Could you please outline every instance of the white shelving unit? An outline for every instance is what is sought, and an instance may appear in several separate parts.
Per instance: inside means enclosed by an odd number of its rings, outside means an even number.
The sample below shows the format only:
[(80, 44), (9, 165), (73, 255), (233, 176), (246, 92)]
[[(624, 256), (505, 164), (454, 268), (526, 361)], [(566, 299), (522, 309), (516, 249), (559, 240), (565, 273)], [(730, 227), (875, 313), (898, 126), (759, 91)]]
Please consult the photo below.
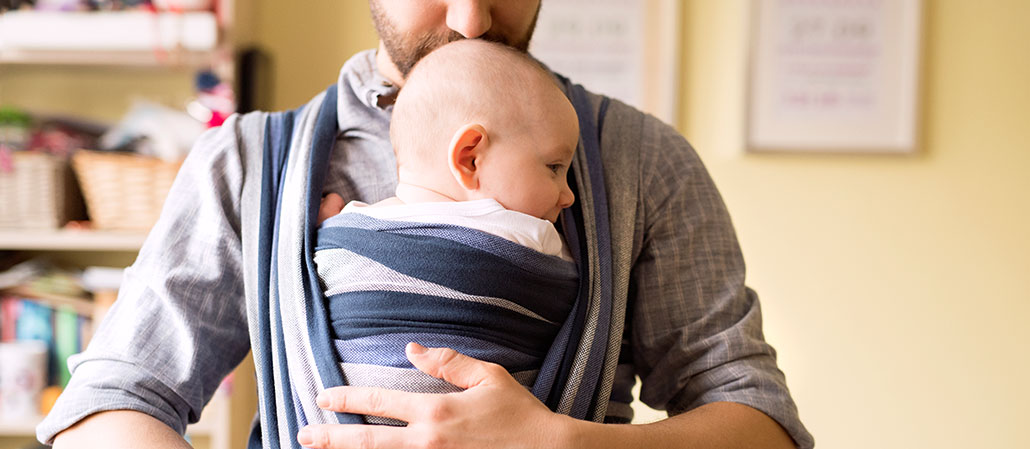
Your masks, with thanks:
[(167, 13), (153, 13), (138, 11), (112, 12), (75, 12), (11, 11), (0, 15), (0, 64), (41, 64), (54, 65), (71, 64), (132, 66), (199, 65), (210, 61), (219, 44), (219, 30), (217, 17), (211, 12)]
[(35, 434), (35, 426), (41, 418), (39, 417), (31, 417), (33, 418), (17, 419), (7, 419), (0, 421), (0, 435), (30, 436)]
[[(188, 426), (186, 435), (193, 439), (207, 439), (209, 448), (229, 448), (229, 433), (226, 418), (231, 399), (223, 394), (217, 393), (205, 409), (201, 419), (198, 423)], [(36, 433), (35, 429), (38, 424), (43, 419), (42, 415), (17, 419), (10, 419), (0, 420), (0, 447), (2, 447), (4, 437), (34, 437)]]
[(146, 238), (146, 233), (140, 232), (97, 231), (71, 230), (22, 230), (0, 229), (0, 249), (11, 250), (46, 250), (69, 251), (110, 251), (137, 252)]
[[(255, 405), (252, 360), (248, 357), (235, 371), (233, 384), (226, 390), (220, 389), (205, 408), (198, 423), (188, 426), (186, 436), (196, 448), (225, 449), (245, 446)], [(140, 248), (147, 234), (140, 232), (54, 230), (50, 231), (0, 229), (0, 250), (43, 251), (64, 251), (88, 254), (112, 252), (123, 253), (136, 253)], [(25, 440), (35, 437), (35, 427), (42, 420), (41, 416), (0, 420), (0, 449), (22, 447)], [(91, 315), (92, 303), (84, 299), (61, 299), (62, 304), (72, 306), (80, 314)], [(40, 300), (44, 303), (53, 301)]]
[[(210, 67), (225, 63), (232, 46), (230, 41), (234, 0), (215, 0), (217, 12), (160, 13), (144, 12), (62, 12), (10, 11), (0, 15), (0, 65), (38, 66), (48, 72), (64, 66), (99, 66), (117, 68), (149, 68), (157, 70)], [(144, 242), (147, 233), (89, 230), (40, 230), (0, 229), (0, 257), (7, 251), (69, 255), (86, 265), (98, 260), (130, 260)], [(188, 427), (187, 436), (197, 448), (225, 449), (245, 446), (255, 405), (252, 361), (249, 357), (235, 370), (233, 383), (228, 390), (217, 392), (202, 414), (201, 421)], [(0, 449), (19, 448), (34, 437), (36, 425), (42, 417), (28, 417), (16, 420), (0, 419)], [(79, 300), (76, 306), (91, 308), (91, 302)]]

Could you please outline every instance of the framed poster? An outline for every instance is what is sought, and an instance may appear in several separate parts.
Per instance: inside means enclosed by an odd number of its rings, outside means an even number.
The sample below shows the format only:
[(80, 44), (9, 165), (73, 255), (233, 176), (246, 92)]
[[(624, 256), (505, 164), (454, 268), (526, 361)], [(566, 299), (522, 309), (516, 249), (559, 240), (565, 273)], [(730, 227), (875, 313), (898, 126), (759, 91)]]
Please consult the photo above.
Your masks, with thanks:
[(921, 0), (753, 0), (751, 52), (748, 94), (748, 117), (746, 141), (750, 151), (849, 152), (911, 153), (916, 148), (917, 104)]
[(564, 75), (594, 92), (607, 95), (655, 115), (667, 123), (676, 124), (678, 105), (679, 80), (681, 0), (544, 0), (529, 52), (556, 72)]

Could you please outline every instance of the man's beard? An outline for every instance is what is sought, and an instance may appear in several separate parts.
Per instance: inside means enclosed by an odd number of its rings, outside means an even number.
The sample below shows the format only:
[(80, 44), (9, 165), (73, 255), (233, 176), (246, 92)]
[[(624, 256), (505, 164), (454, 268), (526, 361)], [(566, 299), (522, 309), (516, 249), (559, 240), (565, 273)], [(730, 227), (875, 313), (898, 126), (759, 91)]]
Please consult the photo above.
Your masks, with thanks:
[[(379, 8), (378, 0), (369, 1), (375, 27), (392, 61), (403, 77), (407, 78), (408, 74), (419, 60), (437, 48), (453, 41), (465, 39), (460, 33), (452, 30), (448, 33), (443, 35), (426, 34), (421, 36), (406, 36), (396, 29), (384, 12)], [(527, 52), (530, 40), (535, 28), (540, 8), (539, 5), (529, 26), (523, 36), (506, 36), (489, 31), (476, 38), (504, 44), (523, 52)]]

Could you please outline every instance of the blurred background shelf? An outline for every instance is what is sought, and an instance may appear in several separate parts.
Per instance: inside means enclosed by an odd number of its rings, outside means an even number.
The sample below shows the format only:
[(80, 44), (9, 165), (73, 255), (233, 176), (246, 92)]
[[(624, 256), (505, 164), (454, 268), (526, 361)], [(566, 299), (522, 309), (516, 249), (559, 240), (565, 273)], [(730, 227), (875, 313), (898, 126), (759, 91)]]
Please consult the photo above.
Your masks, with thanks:
[(103, 231), (81, 230), (34, 230), (0, 229), (0, 249), (13, 250), (45, 250), (68, 251), (138, 251), (146, 237), (146, 232), (136, 231)]
[(217, 17), (213, 12), (157, 13), (139, 11), (85, 12), (11, 11), (0, 15), (0, 63), (17, 64), (155, 66), (198, 66), (208, 63), (219, 42), (219, 29)]
[(146, 68), (151, 67), (200, 67), (206, 65), (211, 59), (214, 52), (195, 52), (176, 50), (170, 52), (162, 53), (151, 51), (115, 51), (49, 50), (27, 50), (4, 48), (0, 48), (0, 64), (88, 66), (117, 66)]
[[(232, 403), (228, 392), (220, 392), (215, 395), (202, 414), (200, 421), (187, 427), (186, 435), (191, 438), (203, 438), (207, 440), (209, 447), (228, 447), (230, 434), (227, 418), (227, 414)], [(6, 419), (0, 420), (0, 437), (34, 437), (37, 424), (42, 420), (42, 415), (19, 419)]]
[[(0, 436), (27, 436), (31, 437), (35, 435), (35, 426), (42, 420), (42, 416), (29, 419), (11, 420), (0, 421)], [(216, 415), (212, 413), (205, 413), (199, 422), (187, 427), (187, 435), (210, 437), (220, 431), (213, 422)], [(214, 399), (209, 407), (218, 407)]]
[(42, 417), (37, 417), (30, 419), (8, 419), (0, 420), (0, 436), (31, 436), (35, 435), (35, 426)]
[[(196, 98), (195, 76), (201, 71), (212, 71), (228, 83), (239, 81), (235, 55), (240, 51), (240, 35), (234, 35), (234, 23), (240, 13), (247, 24), (255, 21), (254, 7), (237, 10), (234, 0), (213, 0), (209, 10), (184, 12), (121, 11), (87, 12), (20, 10), (0, 13), (0, 81), (3, 104), (24, 110), (59, 116), (73, 116), (104, 123), (116, 123), (138, 97), (177, 108)], [(87, 266), (124, 267), (133, 262), (146, 237), (147, 231), (101, 230), (72, 230), (25, 226), (20, 228), (0, 228), (0, 258), (41, 257), (63, 266), (82, 268)], [(188, 427), (185, 434), (193, 447), (217, 449), (246, 446), (256, 406), (253, 363), (249, 357), (233, 372), (233, 381), (224, 383), (204, 409), (200, 422)], [(42, 417), (30, 416), (17, 419), (0, 418), (0, 449), (34, 448), (35, 427)], [(31, 300), (47, 306), (70, 306), (83, 316), (98, 306), (95, 301), (36, 297)], [(27, 292), (8, 289), (7, 294), (31, 297)]]

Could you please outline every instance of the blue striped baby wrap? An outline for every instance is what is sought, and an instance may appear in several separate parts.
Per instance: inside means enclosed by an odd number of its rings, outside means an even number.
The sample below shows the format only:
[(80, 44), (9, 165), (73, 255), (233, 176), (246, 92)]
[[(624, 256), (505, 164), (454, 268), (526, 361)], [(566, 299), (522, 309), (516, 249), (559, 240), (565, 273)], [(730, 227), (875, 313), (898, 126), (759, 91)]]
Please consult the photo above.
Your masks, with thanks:
[[(307, 424), (357, 424), (365, 422), (362, 416), (319, 409), (314, 399), (324, 389), (343, 385), (375, 370), (354, 367), (373, 365), (383, 372), (408, 365), (401, 350), (390, 350), (389, 339), (405, 340), (413, 333), (423, 345), (456, 347), (475, 357), (497, 362), (511, 369), (549, 409), (579, 419), (603, 421), (609, 404), (622, 335), (625, 298), (612, 295), (612, 257), (607, 198), (599, 141), (608, 100), (592, 103), (584, 89), (563, 79), (579, 118), (581, 139), (568, 179), (578, 201), (561, 214), (562, 229), (576, 263), (528, 262), (533, 257), (518, 245), (478, 235), (473, 232), (438, 226), (363, 223), (347, 232), (370, 232), (383, 225), (390, 232), (375, 231), (378, 238), (356, 243), (385, 252), (366, 258), (407, 276), (402, 265), (423, 257), (448, 280), (435, 279), (430, 271), (411, 276), (462, 293), (461, 299), (433, 294), (339, 296), (324, 290), (315, 261), (316, 251), (333, 232), (320, 235), (317, 216), (331, 154), (341, 130), (337, 115), (338, 88), (335, 84), (300, 109), (267, 115), (264, 128), (260, 198), (252, 198), (260, 213), (245, 225), (245, 246), (255, 251), (254, 300), (247, 302), (258, 392), (259, 424), (251, 433), (248, 448), (298, 448), (296, 433)], [(433, 250), (417, 256), (404, 245), (373, 244), (385, 235), (392, 239), (419, 239), (457, 249), (460, 242), (471, 256), (449, 253), (447, 263), (435, 258), (447, 252)], [(503, 275), (483, 271), (488, 258), (499, 266), (518, 267), (538, 275), (532, 281), (562, 282), (560, 287), (522, 288), (526, 278), (505, 271)], [(376, 329), (392, 316), (359, 316), (359, 312), (402, 313), (421, 319), (385, 332)], [(426, 332), (425, 323), (461, 323), (451, 332)], [(542, 301), (534, 295), (556, 292), (563, 296)], [(455, 274), (482, 282), (473, 288), (452, 282), (472, 282)], [(567, 281), (576, 285), (571, 306)], [(402, 389), (415, 389), (424, 384), (404, 382)], [(438, 389), (441, 384), (424, 378), (421, 382)], [(544, 320), (526, 320), (528, 310)], [(374, 278), (365, 271), (350, 276)], [(381, 377), (369, 381), (387, 387)], [(372, 342), (371, 349), (353, 347)], [(403, 258), (389, 252), (405, 251)], [(407, 308), (389, 307), (398, 302)]]
[[(376, 219), (359, 213), (344, 213), (328, 219), (318, 232), (315, 261), (323, 285), (336, 353), (347, 385), (382, 387), (413, 392), (442, 393), (457, 391), (457, 387), (416, 370), (408, 361), (403, 348), (411, 340), (430, 347), (448, 347), (467, 355), (504, 366), (519, 382), (531, 389), (548, 352), (578, 293), (578, 275), (575, 264), (481, 231), (461, 226)], [(395, 423), (391, 420), (368, 416), (367, 423)]]

